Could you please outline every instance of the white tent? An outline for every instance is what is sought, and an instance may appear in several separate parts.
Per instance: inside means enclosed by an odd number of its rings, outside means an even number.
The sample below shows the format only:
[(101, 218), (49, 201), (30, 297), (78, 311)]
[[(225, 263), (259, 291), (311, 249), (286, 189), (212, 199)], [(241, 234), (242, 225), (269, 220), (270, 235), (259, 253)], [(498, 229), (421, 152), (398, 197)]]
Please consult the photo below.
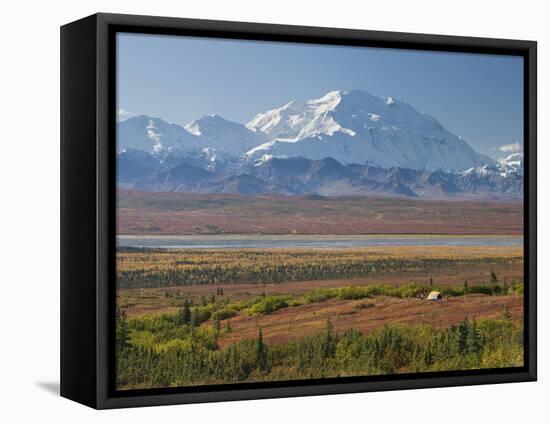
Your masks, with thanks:
[(438, 291), (434, 291), (430, 292), (427, 298), (427, 300), (438, 300), (442, 299), (442, 294)]

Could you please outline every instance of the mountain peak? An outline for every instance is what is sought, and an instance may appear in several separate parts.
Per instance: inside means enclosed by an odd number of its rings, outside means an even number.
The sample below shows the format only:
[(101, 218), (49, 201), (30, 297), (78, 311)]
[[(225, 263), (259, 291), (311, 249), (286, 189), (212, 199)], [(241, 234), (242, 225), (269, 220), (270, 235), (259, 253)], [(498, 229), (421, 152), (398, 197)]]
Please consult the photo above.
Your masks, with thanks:
[(193, 147), (194, 140), (192, 135), (179, 125), (174, 123), (165, 121), (159, 118), (141, 114), (117, 123), (117, 151), (133, 149), (159, 155), (163, 155), (173, 151), (184, 152), (190, 151)]
[(315, 108), (320, 108), (324, 111), (332, 110), (339, 104), (342, 99), (342, 93), (339, 89), (334, 91), (331, 91), (322, 97), (317, 99), (314, 99), (307, 101), (307, 104)]
[(187, 124), (184, 128), (189, 132), (196, 136), (202, 135), (201, 127), (210, 127), (233, 123), (216, 114), (211, 114), (209, 115), (205, 115)]
[(377, 97), (365, 91), (356, 89), (348, 91), (334, 90), (319, 98), (302, 103), (289, 103), (281, 108), (258, 114), (246, 125), (249, 129), (266, 134), (268, 142), (247, 152), (247, 158), (255, 160), (261, 157), (304, 157), (315, 160), (331, 157), (344, 164), (356, 163), (363, 164), (367, 163), (384, 168), (399, 167), (423, 170), (436, 170), (459, 171), (493, 162), (490, 158), (477, 153), (466, 142), (450, 132), (435, 119), (421, 113), (408, 104), (397, 100), (393, 97)]
[(524, 165), (524, 154), (520, 152), (516, 153), (513, 153), (504, 158), (498, 160), (497, 165), (502, 174), (516, 174), (523, 175)]
[(252, 131), (240, 123), (231, 121), (215, 114), (203, 116), (191, 122), (185, 126), (185, 130), (197, 137), (199, 142), (202, 147), (208, 147), (216, 152), (236, 156), (244, 153), (254, 147), (265, 142), (263, 134), (258, 134)]
[(500, 159), (499, 161), (505, 162), (516, 161), (522, 161), (524, 158), (524, 154), (521, 152), (516, 152), (518, 153), (513, 153), (504, 158)]

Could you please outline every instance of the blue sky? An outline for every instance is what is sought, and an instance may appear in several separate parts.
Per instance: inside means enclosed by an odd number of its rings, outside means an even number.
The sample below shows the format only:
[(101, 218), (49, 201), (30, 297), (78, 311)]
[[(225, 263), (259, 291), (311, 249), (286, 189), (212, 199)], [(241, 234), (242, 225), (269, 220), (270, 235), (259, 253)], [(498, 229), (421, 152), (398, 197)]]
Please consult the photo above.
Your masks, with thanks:
[(119, 34), (117, 48), (117, 108), (126, 110), (122, 115), (147, 114), (184, 125), (201, 116), (215, 113), (235, 122), (247, 123), (256, 113), (284, 105), (292, 100), (305, 100), (319, 97), (335, 89), (362, 89), (379, 96), (391, 96), (409, 103), (417, 109), (435, 117), (452, 132), (462, 137), (478, 151), (497, 158), (522, 148), (523, 142), (523, 63), (520, 57), (432, 52), (356, 47), (331, 46), (133, 34)]

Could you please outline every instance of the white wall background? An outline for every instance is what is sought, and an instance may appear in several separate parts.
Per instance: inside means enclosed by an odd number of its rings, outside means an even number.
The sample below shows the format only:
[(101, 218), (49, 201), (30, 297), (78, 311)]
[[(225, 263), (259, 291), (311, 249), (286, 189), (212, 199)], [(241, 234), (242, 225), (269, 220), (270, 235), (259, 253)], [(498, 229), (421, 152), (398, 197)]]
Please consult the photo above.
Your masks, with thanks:
[[(1, 282), (0, 298), (0, 420), (6, 422), (42, 420), (51, 421), (124, 421), (277, 422), (414, 421), (431, 422), (543, 422), (550, 417), (549, 395), (548, 335), (550, 316), (547, 285), (549, 274), (550, 229), (545, 218), (550, 212), (550, 198), (544, 184), (550, 183), (550, 167), (543, 166), (550, 158), (549, 130), (550, 40), (547, 10), (543, 1), (417, 0), (364, 1), (350, 0), (325, 1), (273, 0), (269, 1), (221, 0), (154, 1), (132, 0), (32, 1), (18, 0), (3, 3), (1, 30), (0, 100), (2, 109), (0, 121), (0, 215)], [(537, 40), (539, 44), (539, 205), (539, 382), (516, 384), (240, 402), (96, 412), (61, 398), (55, 393), (59, 378), (59, 98), (59, 26), (98, 11), (350, 28)]]

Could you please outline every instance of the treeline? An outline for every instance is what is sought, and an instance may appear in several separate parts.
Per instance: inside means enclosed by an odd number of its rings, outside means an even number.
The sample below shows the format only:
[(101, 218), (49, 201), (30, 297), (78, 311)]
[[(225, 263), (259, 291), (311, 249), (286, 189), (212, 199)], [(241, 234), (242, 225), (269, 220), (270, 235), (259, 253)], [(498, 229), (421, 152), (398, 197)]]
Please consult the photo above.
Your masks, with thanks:
[(515, 264), (522, 261), (522, 257), (485, 257), (473, 258), (384, 256), (368, 255), (359, 250), (331, 251), (297, 251), (289, 252), (240, 250), (234, 251), (201, 251), (193, 250), (176, 252), (152, 250), (140, 251), (124, 250), (117, 253), (117, 288), (152, 288), (211, 284), (216, 285), (246, 283), (266, 284), (310, 280), (346, 279), (398, 273), (431, 273), (439, 269), (456, 265), (467, 266), (483, 264), (489, 266), (505, 263)]
[(423, 298), (428, 295), (430, 291), (439, 291), (444, 297), (456, 297), (470, 294), (499, 295), (523, 295), (523, 281), (504, 282), (500, 283), (493, 271), (491, 275), (490, 282), (486, 284), (477, 284), (471, 285), (465, 280), (463, 286), (452, 286), (438, 285), (434, 284), (432, 278), (430, 284), (426, 285), (415, 284), (417, 283), (399, 285), (379, 284), (375, 284), (362, 287), (358, 286), (334, 288), (322, 288), (314, 289), (304, 294), (301, 299), (303, 303), (315, 303), (324, 301), (332, 298), (336, 298), (340, 300), (355, 300), (380, 296), (387, 296), (399, 298)]
[(425, 325), (401, 326), (388, 326), (367, 335), (353, 329), (336, 334), (331, 321), (327, 319), (325, 332), (280, 345), (270, 345), (264, 341), (265, 334), (260, 328), (256, 339), (244, 340), (223, 349), (218, 348), (217, 341), (225, 329), (221, 327), (203, 328), (181, 323), (176, 316), (153, 316), (131, 319), (120, 316), (117, 323), (117, 364), (116, 383), (118, 389), (127, 389), (184, 386), (211, 384), (320, 378), (486, 368), (523, 366), (523, 332), (521, 323), (512, 321), (506, 308), (501, 319), (475, 321), (466, 318), (458, 325), (440, 331)]

